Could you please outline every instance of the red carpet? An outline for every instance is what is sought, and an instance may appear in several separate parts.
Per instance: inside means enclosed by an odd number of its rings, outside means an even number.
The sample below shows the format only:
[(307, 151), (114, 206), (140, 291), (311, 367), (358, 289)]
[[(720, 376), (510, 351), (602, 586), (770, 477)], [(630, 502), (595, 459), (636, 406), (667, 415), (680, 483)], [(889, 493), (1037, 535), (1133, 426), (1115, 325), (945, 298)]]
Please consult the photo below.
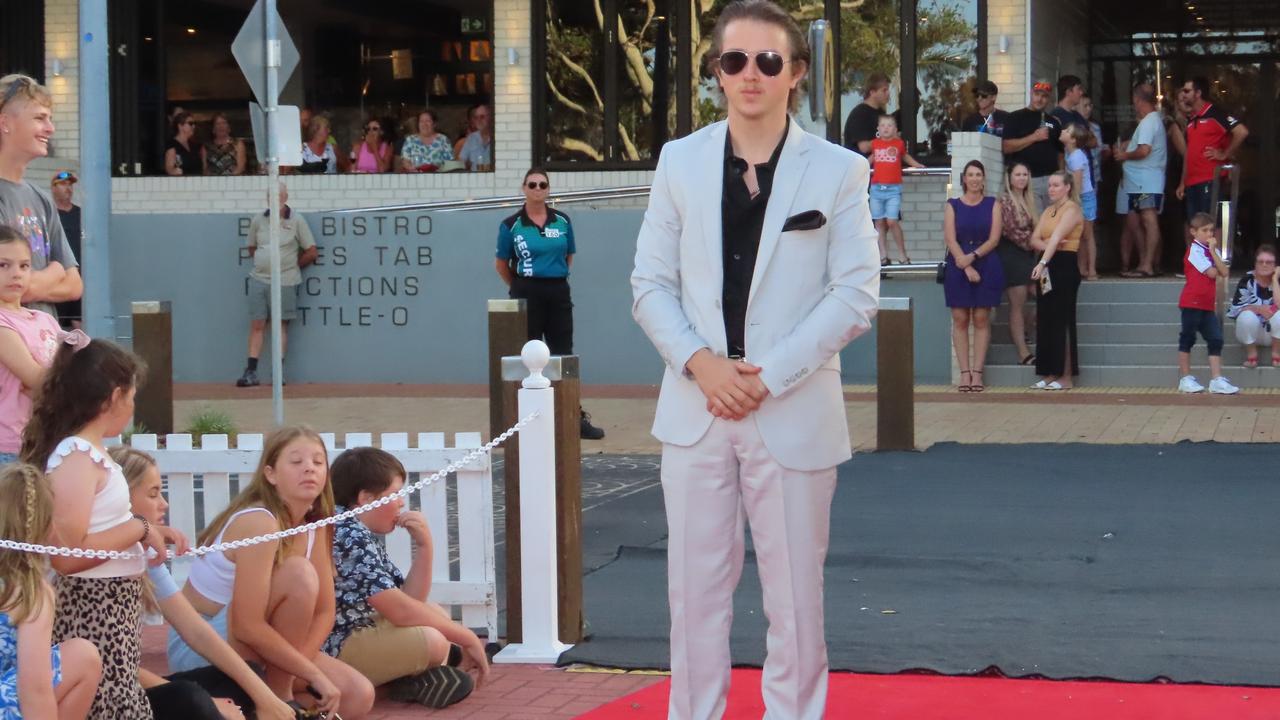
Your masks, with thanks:
[[(910, 675), (883, 676), (837, 673), (830, 675), (827, 718), (902, 720), (1257, 720), (1280, 718), (1280, 688), (1052, 681)], [(581, 720), (658, 720), (665, 717), (670, 681), (664, 681), (581, 716)], [(760, 670), (735, 669), (725, 720), (759, 720), (764, 710), (760, 694)]]

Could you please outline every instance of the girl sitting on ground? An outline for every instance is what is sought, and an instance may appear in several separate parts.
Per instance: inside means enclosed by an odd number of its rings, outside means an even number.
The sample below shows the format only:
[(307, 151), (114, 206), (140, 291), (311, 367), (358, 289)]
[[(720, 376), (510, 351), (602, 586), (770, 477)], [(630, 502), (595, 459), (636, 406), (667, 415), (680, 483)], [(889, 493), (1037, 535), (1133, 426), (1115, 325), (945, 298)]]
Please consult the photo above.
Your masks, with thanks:
[[(51, 647), (55, 600), (53, 590), (45, 578), (48, 568), (47, 558), (35, 553), (0, 550), (0, 718), (82, 718), (90, 710), (103, 666), (97, 650), (89, 640), (73, 638)], [(12, 464), (0, 469), (0, 539), (36, 544), (57, 543), (51, 532), (54, 497), (44, 477), (36, 468), (25, 464)]]
[[(297, 701), (327, 713), (336, 712), (347, 720), (360, 720), (371, 710), (374, 699), (373, 685), (351, 667), (319, 651), (333, 626), (335, 602), (329, 529), (325, 528), (247, 547), (206, 554), (193, 561), (182, 595), (244, 659), (264, 665), (266, 685), (282, 700), (295, 699), (295, 688), (307, 691), (296, 696)], [(251, 483), (208, 525), (199, 538), (201, 545), (235, 541), (278, 532), (331, 516), (334, 508), (325, 447), (319, 435), (304, 427), (285, 427), (269, 435)], [(170, 671), (184, 673), (210, 664), (176, 632), (171, 630), (168, 645)]]
[(32, 403), (31, 396), (40, 385), (46, 368), (51, 364), (61, 331), (56, 319), (47, 313), (22, 307), (22, 299), (30, 287), (32, 267), (31, 247), (18, 231), (0, 223), (0, 463), (16, 462), (22, 441), (22, 433), (31, 414)]
[[(189, 720), (243, 717), (242, 713), (255, 713), (258, 720), (293, 720), (296, 711), (272, 693), (263, 681), (191, 605), (178, 588), (167, 567), (160, 564), (147, 570), (151, 589), (150, 604), (188, 645), (214, 664), (210, 666), (162, 678), (144, 669), (139, 670), (141, 680), (157, 718), (173, 717)], [(145, 452), (125, 446), (116, 446), (109, 451), (112, 459), (121, 466), (129, 485), (132, 512), (157, 526), (163, 526), (168, 505), (161, 492), (162, 479), (154, 458)]]
[[(336, 524), (333, 551), (339, 602), (334, 628), (323, 649), (357, 669), (375, 685), (387, 684), (391, 699), (440, 709), (464, 699), (475, 685), (466, 670), (475, 668), (482, 682), (490, 672), (484, 645), (472, 631), (453, 620), (443, 608), (426, 600), (431, 586), (433, 549), (429, 527), (420, 512), (404, 512), (404, 499), (397, 497), (386, 504)], [(399, 493), (407, 475), (401, 462), (383, 449), (364, 447), (346, 450), (332, 463), (331, 476), (338, 513)], [(408, 531), (416, 551), (407, 578), (391, 561), (383, 544), (375, 536), (384, 536), (399, 527)]]
[(139, 626), (143, 595), (144, 545), (155, 552), (152, 563), (161, 564), (167, 557), (166, 545), (173, 542), (179, 552), (185, 551), (186, 539), (169, 528), (157, 527), (132, 515), (127, 483), (120, 468), (108, 456), (103, 439), (120, 435), (133, 416), (135, 391), (142, 369), (136, 356), (107, 341), (91, 340), (79, 330), (66, 334), (36, 396), (31, 418), (25, 429), (21, 457), (24, 462), (45, 467), (55, 503), (52, 522), (60, 544), (68, 547), (130, 552), (131, 557), (107, 560), (54, 556), (50, 562), (59, 575), (55, 583), (57, 601), (53, 633), (55, 643), (81, 637), (95, 644), (103, 659), (103, 674), (88, 717), (94, 720), (151, 720), (153, 713), (136, 675), (141, 656)]

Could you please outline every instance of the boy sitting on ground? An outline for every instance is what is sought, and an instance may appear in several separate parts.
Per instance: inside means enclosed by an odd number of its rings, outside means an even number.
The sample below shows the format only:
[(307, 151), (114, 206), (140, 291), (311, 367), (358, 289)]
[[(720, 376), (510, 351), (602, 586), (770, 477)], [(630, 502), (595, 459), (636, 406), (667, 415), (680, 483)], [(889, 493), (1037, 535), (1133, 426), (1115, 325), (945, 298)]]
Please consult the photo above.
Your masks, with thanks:
[(1224, 342), (1222, 326), (1215, 311), (1215, 292), (1218, 278), (1227, 276), (1229, 268), (1218, 253), (1214, 218), (1206, 213), (1197, 213), (1190, 220), (1193, 241), (1187, 250), (1184, 260), (1185, 284), (1179, 300), (1181, 315), (1181, 331), (1179, 337), (1179, 367), (1181, 375), (1179, 390), (1185, 393), (1199, 393), (1205, 389), (1190, 372), (1190, 351), (1195, 342), (1197, 331), (1203, 337), (1208, 347), (1208, 357), (1212, 378), (1209, 384), (1210, 392), (1216, 394), (1236, 394), (1240, 390), (1222, 375), (1221, 354)]
[[(404, 500), (400, 498), (336, 525), (334, 540), (336, 614), (333, 631), (323, 646), (324, 651), (356, 668), (376, 686), (387, 684), (391, 699), (440, 709), (464, 699), (475, 685), (467, 670), (476, 670), (482, 683), (490, 671), (484, 645), (472, 631), (455, 622), (443, 608), (427, 601), (432, 577), (432, 539), (425, 518), (418, 512), (404, 512)], [(345, 451), (333, 462), (330, 474), (338, 513), (394, 494), (402, 488), (407, 475), (403, 466), (391, 453), (366, 446)], [(416, 553), (407, 577), (392, 563), (379, 537), (399, 527), (409, 532)]]

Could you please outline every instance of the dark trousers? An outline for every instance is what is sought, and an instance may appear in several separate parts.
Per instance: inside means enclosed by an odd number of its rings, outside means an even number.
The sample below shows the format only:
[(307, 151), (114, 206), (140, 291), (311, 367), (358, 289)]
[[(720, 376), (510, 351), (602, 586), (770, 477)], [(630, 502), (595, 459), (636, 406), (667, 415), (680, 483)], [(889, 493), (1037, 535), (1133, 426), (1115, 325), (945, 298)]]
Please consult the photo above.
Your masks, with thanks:
[(573, 329), (572, 304), (569, 286), (565, 278), (534, 278), (515, 276), (508, 296), (514, 299), (523, 299), (527, 300), (528, 338), (545, 340), (553, 355), (573, 355)]
[(1197, 332), (1203, 337), (1208, 347), (1208, 355), (1213, 356), (1220, 356), (1224, 345), (1222, 325), (1214, 311), (1188, 308), (1180, 308), (1181, 314), (1181, 330), (1179, 336), (1179, 352), (1190, 352), (1195, 343)]
[(1076, 312), (1078, 290), (1081, 283), (1076, 252), (1058, 250), (1051, 258), (1047, 267), (1051, 285), (1051, 291), (1043, 295), (1037, 290), (1036, 306), (1037, 314), (1036, 345), (1036, 374), (1042, 376), (1065, 376), (1069, 370), (1064, 367), (1066, 351), (1070, 347), (1072, 366), (1069, 371), (1072, 376), (1079, 375)]
[[(170, 684), (178, 684), (193, 685), (211, 697), (227, 698), (239, 705), (246, 716), (252, 718), (255, 705), (246, 692), (236, 682), (215, 666), (210, 665), (199, 668), (169, 675)], [(250, 667), (261, 677), (265, 671), (255, 663), (249, 663)], [(165, 720), (158, 711), (156, 715), (157, 720)], [(154, 709), (156, 703), (153, 699), (152, 704)], [(192, 720), (184, 717), (179, 720)]]
[(146, 690), (146, 695), (156, 720), (221, 720), (222, 716), (214, 703), (211, 694), (191, 680), (173, 680), (165, 684)]

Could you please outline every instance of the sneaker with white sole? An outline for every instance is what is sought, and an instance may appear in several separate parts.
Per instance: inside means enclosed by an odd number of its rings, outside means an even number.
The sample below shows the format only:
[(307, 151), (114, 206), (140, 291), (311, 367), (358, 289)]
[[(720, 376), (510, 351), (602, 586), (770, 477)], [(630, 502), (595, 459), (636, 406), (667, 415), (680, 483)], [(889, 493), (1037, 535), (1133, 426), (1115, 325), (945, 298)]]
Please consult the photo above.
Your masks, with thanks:
[(1239, 388), (1230, 383), (1225, 377), (1221, 376), (1212, 379), (1209, 385), (1210, 393), (1217, 394), (1231, 395), (1239, 393)]
[(1178, 385), (1179, 391), (1185, 393), (1200, 393), (1206, 389), (1196, 379), (1192, 374), (1182, 377)]

